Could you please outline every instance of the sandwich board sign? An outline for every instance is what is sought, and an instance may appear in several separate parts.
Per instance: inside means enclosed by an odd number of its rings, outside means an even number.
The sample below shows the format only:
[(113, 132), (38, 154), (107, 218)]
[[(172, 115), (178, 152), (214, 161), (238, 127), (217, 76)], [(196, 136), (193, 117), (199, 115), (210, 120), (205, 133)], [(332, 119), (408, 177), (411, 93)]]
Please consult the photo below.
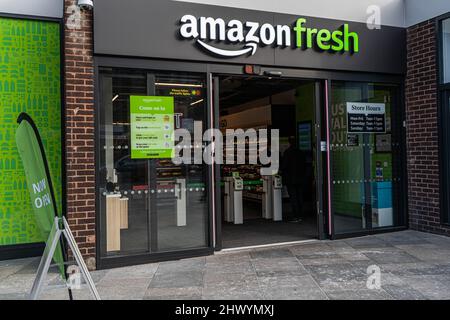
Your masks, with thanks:
[[(22, 160), (33, 209), (38, 225), (44, 239), (47, 239), (46, 246), (30, 296), (31, 299), (37, 299), (39, 295), (52, 259), (58, 267), (61, 276), (63, 280), (67, 281), (66, 266), (68, 263), (63, 251), (63, 247), (64, 243), (62, 237), (64, 236), (73, 253), (85, 279), (89, 286), (94, 297), (99, 298), (97, 292), (65, 218), (58, 214), (56, 204), (54, 192), (44, 148), (37, 128), (31, 117), (25, 113), (21, 113), (17, 120), (19, 125), (16, 131), (16, 142), (19, 153)], [(70, 287), (68, 292), (71, 294)]]

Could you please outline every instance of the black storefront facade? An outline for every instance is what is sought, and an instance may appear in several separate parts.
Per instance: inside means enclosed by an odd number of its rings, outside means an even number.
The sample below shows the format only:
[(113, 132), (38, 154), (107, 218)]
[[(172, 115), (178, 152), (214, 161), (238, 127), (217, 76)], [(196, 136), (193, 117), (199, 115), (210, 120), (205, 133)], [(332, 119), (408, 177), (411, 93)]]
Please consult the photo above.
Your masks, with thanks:
[[(94, 33), (96, 197), (96, 259), (98, 268), (209, 254), (222, 249), (222, 174), (220, 165), (188, 165), (176, 168), (164, 160), (142, 160), (136, 165), (130, 157), (130, 96), (174, 96), (175, 114), (179, 114), (180, 126), (190, 126), (193, 121), (201, 121), (204, 129), (220, 127), (220, 79), (226, 76), (241, 76), (268, 79), (296, 79), (313, 83), (314, 118), (312, 142), (314, 148), (317, 225), (317, 239), (332, 239), (407, 229), (406, 150), (404, 120), (404, 82), (406, 71), (406, 29), (386, 26), (372, 30), (366, 24), (310, 17), (173, 2), (155, 3), (141, 0), (124, 9), (120, 1), (96, 1), (93, 19)], [(348, 129), (347, 103), (384, 104), (385, 127), (377, 132), (357, 133)], [(106, 216), (123, 204), (130, 223), (115, 236), (106, 232), (111, 227)], [(177, 210), (177, 198), (171, 195), (184, 188), (187, 198), (187, 223), (180, 228), (174, 215)], [(170, 183), (170, 176), (173, 171), (180, 171)], [(380, 223), (384, 214), (388, 222)], [(298, 19), (303, 19), (298, 31)]]

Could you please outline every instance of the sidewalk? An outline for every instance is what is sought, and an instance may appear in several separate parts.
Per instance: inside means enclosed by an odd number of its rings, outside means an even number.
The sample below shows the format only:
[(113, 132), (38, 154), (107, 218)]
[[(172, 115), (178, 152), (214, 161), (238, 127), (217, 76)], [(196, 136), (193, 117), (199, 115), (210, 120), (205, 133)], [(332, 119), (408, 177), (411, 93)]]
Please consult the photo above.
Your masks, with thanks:
[[(116, 269), (94, 271), (92, 275), (102, 299), (367, 299), (450, 299), (450, 238), (407, 230), (402, 232), (335, 241), (320, 241), (306, 244), (238, 252), (222, 253), (206, 257), (128, 267)], [(0, 262), (0, 299), (22, 299), (26, 298), (32, 284), (39, 260), (35, 258)], [(367, 289), (367, 266), (376, 265), (381, 269), (381, 289)], [(42, 299), (67, 299), (67, 290), (61, 288), (55, 289), (45, 287), (42, 295)], [(91, 299), (86, 287), (73, 292), (75, 299)], [(61, 282), (54, 271), (49, 277), (47, 282), (52, 286)]]

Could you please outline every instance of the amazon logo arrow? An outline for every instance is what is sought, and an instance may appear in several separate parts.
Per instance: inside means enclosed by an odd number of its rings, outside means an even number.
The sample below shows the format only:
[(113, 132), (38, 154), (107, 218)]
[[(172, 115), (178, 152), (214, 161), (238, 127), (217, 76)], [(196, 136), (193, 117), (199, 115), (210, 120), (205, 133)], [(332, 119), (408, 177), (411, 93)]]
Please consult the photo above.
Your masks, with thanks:
[(247, 54), (254, 55), (257, 49), (257, 44), (252, 42), (246, 43), (244, 48), (239, 50), (229, 50), (217, 48), (207, 44), (201, 40), (197, 39), (197, 41), (202, 47), (211, 52), (217, 55), (225, 57), (236, 57), (241, 56)]

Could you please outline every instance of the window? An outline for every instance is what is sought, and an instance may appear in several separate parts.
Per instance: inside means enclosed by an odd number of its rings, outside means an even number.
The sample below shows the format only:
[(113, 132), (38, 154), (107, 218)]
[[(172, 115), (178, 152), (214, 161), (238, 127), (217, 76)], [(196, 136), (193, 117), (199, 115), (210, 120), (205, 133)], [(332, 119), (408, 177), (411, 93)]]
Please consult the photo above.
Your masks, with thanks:
[(441, 181), (442, 185), (441, 189), (442, 205), (443, 206), (441, 210), (442, 214), (442, 220), (445, 224), (450, 222), (450, 215), (449, 211), (450, 205), (449, 189), (450, 183), (450, 162), (449, 164), (450, 155), (449, 157), (450, 148), (448, 147), (450, 142), (450, 126), (449, 122), (450, 110), (450, 90), (443, 90), (441, 93), (442, 100), (441, 103), (441, 139), (440, 143), (441, 155), (441, 169), (443, 174), (441, 176), (442, 180)]
[(440, 123), (440, 130), (441, 170), (441, 184), (442, 222), (447, 224), (450, 223), (450, 198), (449, 194), (450, 188), (450, 114), (450, 17), (447, 17), (439, 21), (439, 56), (440, 66), (439, 64), (440, 78), (439, 92), (440, 102), (440, 115), (439, 119)]
[(441, 23), (442, 55), (441, 53), (442, 61), (442, 81), (445, 85), (445, 83), (450, 83), (450, 18), (449, 18), (442, 21)]

